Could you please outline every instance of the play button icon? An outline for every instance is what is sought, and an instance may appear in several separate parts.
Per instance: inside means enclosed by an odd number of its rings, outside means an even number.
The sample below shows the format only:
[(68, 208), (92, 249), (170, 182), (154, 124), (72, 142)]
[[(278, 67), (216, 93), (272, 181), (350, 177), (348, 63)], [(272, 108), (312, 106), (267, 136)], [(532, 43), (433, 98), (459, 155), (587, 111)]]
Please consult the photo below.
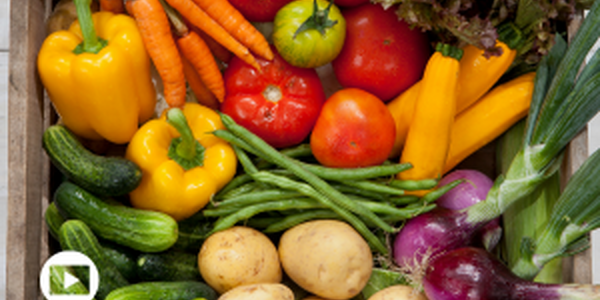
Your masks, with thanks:
[[(40, 287), (43, 294), (47, 300), (92, 300), (97, 291), (99, 283), (99, 277), (97, 269), (92, 260), (82, 253), (75, 251), (63, 251), (54, 255), (47, 260), (42, 269), (40, 275)], [(85, 277), (85, 282), (79, 279)], [(81, 278), (82, 274), (88, 274)]]
[(68, 290), (71, 286), (77, 283), (79, 283), (79, 279), (71, 274), (70, 272), (64, 272), (64, 279), (63, 286), (64, 290)]

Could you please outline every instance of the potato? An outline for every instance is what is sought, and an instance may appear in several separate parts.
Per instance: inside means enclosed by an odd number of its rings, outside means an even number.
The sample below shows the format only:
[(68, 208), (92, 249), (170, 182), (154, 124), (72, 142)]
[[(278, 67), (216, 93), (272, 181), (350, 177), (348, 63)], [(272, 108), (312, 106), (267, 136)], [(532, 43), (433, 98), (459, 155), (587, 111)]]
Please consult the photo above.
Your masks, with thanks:
[(373, 268), (372, 254), (368, 244), (354, 228), (343, 222), (335, 220), (315, 220), (298, 225), (286, 231), (280, 239), (279, 250), (280, 259), (284, 270), (294, 282), (307, 291), (315, 295), (325, 298), (338, 300), (351, 298), (359, 294), (369, 279)]
[(261, 284), (242, 285), (232, 289), (219, 297), (218, 300), (290, 300), (294, 300), (294, 295), (291, 289), (282, 284), (276, 283), (263, 283)]
[(317, 296), (312, 295), (302, 299), (303, 300), (331, 300), (329, 299), (328, 299)]
[(428, 300), (423, 293), (419, 292), (411, 287), (406, 285), (394, 285), (379, 291), (371, 296), (368, 300)]
[(220, 294), (241, 285), (260, 283), (279, 283), (282, 278), (282, 271), (276, 247), (266, 235), (254, 229), (247, 227), (237, 226), (226, 230), (218, 232), (210, 236), (203, 244), (198, 255), (198, 263), (200, 272), (206, 283), (212, 287)]

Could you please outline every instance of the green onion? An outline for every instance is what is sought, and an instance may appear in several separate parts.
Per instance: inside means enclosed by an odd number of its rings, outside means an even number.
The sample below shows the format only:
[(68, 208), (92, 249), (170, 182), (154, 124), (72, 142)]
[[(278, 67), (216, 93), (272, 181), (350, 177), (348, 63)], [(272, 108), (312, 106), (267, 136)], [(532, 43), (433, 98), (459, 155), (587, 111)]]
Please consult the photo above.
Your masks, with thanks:
[[(543, 230), (547, 225), (552, 210), (560, 194), (560, 175), (556, 173), (542, 184), (531, 194), (509, 207), (502, 216), (504, 220), (503, 233), (503, 257), (510, 269), (522, 258), (523, 253), (521, 247), (523, 240), (538, 238)], [(508, 130), (499, 140), (497, 151), (497, 165), (501, 174), (507, 171), (511, 161), (521, 147), (524, 134), (525, 122), (521, 121)], [(538, 282), (549, 283), (562, 283), (562, 266), (561, 259), (559, 258), (546, 265), (534, 280)]]
[(557, 46), (553, 47), (548, 56), (543, 59), (537, 72), (534, 92), (525, 130), (525, 138), (522, 147), (511, 162), (505, 174), (497, 179), (486, 200), (469, 208), (467, 222), (474, 224), (484, 223), (501, 215), (509, 206), (535, 191), (540, 184), (557, 172), (562, 160), (562, 154), (566, 146), (600, 109), (600, 75), (597, 63), (587, 64), (581, 74), (591, 74), (577, 79), (577, 74), (587, 54), (600, 35), (600, 2), (595, 2), (569, 46), (565, 47), (561, 37), (557, 35)]

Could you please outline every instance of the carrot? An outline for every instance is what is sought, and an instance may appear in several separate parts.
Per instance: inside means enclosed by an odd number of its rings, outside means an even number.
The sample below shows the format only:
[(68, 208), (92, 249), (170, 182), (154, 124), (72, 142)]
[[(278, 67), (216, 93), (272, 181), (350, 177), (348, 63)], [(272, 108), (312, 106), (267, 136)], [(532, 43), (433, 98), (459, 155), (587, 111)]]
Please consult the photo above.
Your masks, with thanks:
[(227, 63), (232, 58), (232, 53), (227, 49), (217, 42), (210, 36), (201, 30), (194, 26), (191, 29), (195, 32), (205, 41), (207, 45), (210, 49), (214, 56), (222, 62)]
[(189, 31), (188, 34), (177, 39), (177, 44), (182, 54), (192, 65), (201, 77), (202, 81), (217, 98), (219, 102), (223, 102), (225, 94), (225, 88), (222, 74), (210, 50), (204, 41), (193, 31)]
[(186, 97), (186, 83), (184, 74), (182, 61), (170, 29), (170, 23), (162, 6), (158, 0), (128, 0), (127, 4), (127, 9), (132, 15), (137, 23), (145, 46), (163, 82), (164, 91), (163, 92), (167, 104), (172, 107), (179, 107), (184, 105)]
[(184, 73), (187, 80), (188, 84), (195, 96), (198, 102), (199, 103), (212, 109), (217, 110), (220, 108), (220, 103), (214, 95), (206, 86), (202, 81), (200, 76), (195, 69), (188, 60), (183, 57), (182, 56), (182, 60), (184, 68)]
[(117, 14), (124, 13), (125, 11), (123, 0), (100, 0), (99, 2), (101, 11), (106, 11), (111, 12)]
[(256, 54), (267, 60), (272, 60), (274, 56), (272, 51), (266, 39), (234, 6), (230, 4), (228, 0), (193, 0), (196, 4), (218, 23), (243, 44)]
[(253, 56), (248, 49), (237, 40), (227, 31), (191, 0), (167, 0), (168, 3), (190, 22), (213, 38), (219, 43), (241, 59), (260, 71), (260, 67)]

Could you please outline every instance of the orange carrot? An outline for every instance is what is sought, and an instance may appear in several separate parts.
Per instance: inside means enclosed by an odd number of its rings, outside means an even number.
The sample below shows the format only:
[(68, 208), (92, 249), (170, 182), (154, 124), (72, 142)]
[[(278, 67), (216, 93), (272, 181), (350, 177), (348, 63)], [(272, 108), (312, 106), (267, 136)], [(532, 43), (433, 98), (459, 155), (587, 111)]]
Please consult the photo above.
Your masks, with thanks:
[(123, 0), (100, 0), (99, 2), (101, 11), (106, 11), (111, 12), (117, 14), (124, 13), (125, 11)]
[(260, 70), (260, 67), (253, 56), (248, 49), (237, 40), (226, 30), (207, 14), (191, 0), (167, 0), (168, 3), (190, 22), (206, 33), (245, 62)]
[(183, 56), (188, 60), (198, 73), (204, 83), (217, 98), (219, 102), (223, 102), (225, 94), (225, 88), (222, 74), (210, 50), (204, 41), (193, 31), (189, 31), (188, 34), (177, 39), (177, 44)]
[(193, 0), (196, 4), (218, 23), (243, 44), (256, 54), (268, 60), (272, 60), (274, 55), (266, 39), (234, 6), (230, 4), (228, 0)]
[(205, 41), (207, 45), (210, 49), (214, 56), (222, 62), (227, 63), (232, 58), (232, 53), (227, 49), (217, 42), (211, 37), (201, 30), (194, 26), (192, 26), (192, 30), (193, 30)]
[(183, 65), (176, 45), (171, 33), (169, 21), (162, 6), (158, 0), (128, 0), (127, 4), (127, 10), (132, 14), (138, 25), (145, 46), (163, 82), (164, 91), (163, 92), (167, 104), (172, 107), (179, 107), (184, 105), (186, 97), (186, 83), (183, 71)]
[(206, 86), (202, 81), (200, 76), (195, 69), (188, 60), (183, 57), (182, 56), (182, 60), (184, 68), (184, 73), (187, 80), (188, 84), (195, 96), (198, 102), (199, 103), (212, 109), (217, 110), (220, 108), (220, 103), (214, 95)]

